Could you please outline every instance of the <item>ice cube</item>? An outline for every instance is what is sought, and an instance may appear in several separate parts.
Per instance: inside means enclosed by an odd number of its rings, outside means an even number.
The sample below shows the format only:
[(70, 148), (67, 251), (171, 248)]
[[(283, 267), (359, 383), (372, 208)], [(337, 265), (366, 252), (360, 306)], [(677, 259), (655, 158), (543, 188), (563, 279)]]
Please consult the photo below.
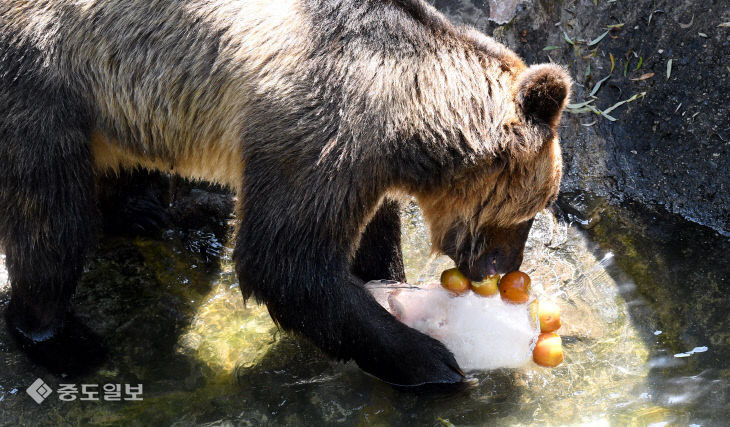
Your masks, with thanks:
[(531, 358), (533, 349), (539, 333), (535, 319), (531, 319), (530, 311), (527, 304), (515, 304), (503, 301), (498, 294), (486, 298), (469, 291), (459, 297), (435, 284), (418, 287), (390, 282), (373, 281), (366, 285), (379, 303), (403, 323), (439, 340), (452, 351), (461, 368), (467, 370), (481, 370), (501, 368), (516, 368), (524, 366)]

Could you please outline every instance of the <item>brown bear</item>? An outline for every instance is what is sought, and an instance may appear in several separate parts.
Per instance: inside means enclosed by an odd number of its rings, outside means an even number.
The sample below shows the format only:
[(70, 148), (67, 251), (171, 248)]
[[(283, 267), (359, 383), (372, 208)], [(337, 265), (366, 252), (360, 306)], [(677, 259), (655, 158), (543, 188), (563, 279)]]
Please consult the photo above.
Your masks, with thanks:
[(17, 335), (31, 344), (51, 340), (62, 331), (70, 299), (93, 241), (98, 217), (94, 180), (106, 172), (139, 167), (222, 183), (239, 194), (235, 260), (243, 296), (265, 303), (276, 323), (307, 337), (335, 359), (354, 360), (366, 371), (393, 384), (459, 383), (463, 375), (450, 352), (439, 342), (400, 323), (377, 304), (361, 285), (371, 278), (404, 280), (399, 241), (398, 196), (408, 194), (416, 197), (430, 226), (434, 247), (448, 254), (471, 279), (518, 269), (533, 216), (557, 196), (561, 172), (561, 158), (556, 129), (571, 85), (565, 70), (555, 65), (526, 66), (513, 52), (473, 29), (455, 27), (422, 0), (282, 0), (278, 1), (112, 0), (51, 0), (35, 2), (0, 1), (0, 241), (7, 257), (12, 293), (6, 316)]

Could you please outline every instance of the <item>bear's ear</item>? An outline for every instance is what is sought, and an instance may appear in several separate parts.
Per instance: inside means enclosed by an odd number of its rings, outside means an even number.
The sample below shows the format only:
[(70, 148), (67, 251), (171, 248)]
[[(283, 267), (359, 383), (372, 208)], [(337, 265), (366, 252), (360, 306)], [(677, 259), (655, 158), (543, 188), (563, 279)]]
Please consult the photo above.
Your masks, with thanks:
[(536, 118), (544, 121), (554, 128), (560, 120), (561, 113), (569, 97), (572, 81), (565, 69), (557, 65), (551, 64), (542, 64), (529, 67), (518, 78), (518, 84), (517, 101), (526, 116)]

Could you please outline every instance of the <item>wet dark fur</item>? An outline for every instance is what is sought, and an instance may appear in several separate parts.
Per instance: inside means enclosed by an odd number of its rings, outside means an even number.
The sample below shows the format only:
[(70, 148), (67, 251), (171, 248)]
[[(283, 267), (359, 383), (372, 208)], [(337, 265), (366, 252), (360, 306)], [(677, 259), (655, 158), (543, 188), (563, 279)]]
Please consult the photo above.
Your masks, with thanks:
[[(437, 250), (447, 251), (471, 277), (518, 266), (531, 218), (557, 193), (560, 177), (560, 156), (555, 127), (569, 92), (569, 78), (559, 67), (528, 68), (511, 51), (471, 29), (454, 27), (424, 2), (413, 0), (381, 1), (181, 2), (40, 0), (35, 2), (0, 1), (0, 174), (0, 240), (6, 253), (13, 295), (7, 314), (11, 324), (29, 340), (48, 340), (60, 326), (98, 223), (94, 182), (98, 175), (138, 166), (221, 182), (236, 190), (241, 200), (235, 258), (243, 295), (265, 303), (280, 326), (304, 334), (334, 358), (353, 359), (366, 371), (392, 383), (410, 385), (461, 381), (462, 375), (451, 353), (440, 343), (401, 324), (380, 307), (361, 285), (370, 278), (403, 279), (397, 205), (387, 197), (405, 193), (414, 195), (423, 208)], [(276, 4), (273, 10), (258, 6)]]

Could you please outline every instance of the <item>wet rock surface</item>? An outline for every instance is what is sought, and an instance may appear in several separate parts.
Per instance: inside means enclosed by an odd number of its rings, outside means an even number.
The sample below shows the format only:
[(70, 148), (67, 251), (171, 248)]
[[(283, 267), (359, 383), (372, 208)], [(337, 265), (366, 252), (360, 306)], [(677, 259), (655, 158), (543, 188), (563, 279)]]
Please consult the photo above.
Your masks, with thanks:
[[(618, 208), (601, 199), (581, 194), (565, 194), (553, 213), (540, 213), (531, 232), (522, 269), (532, 276), (535, 295), (556, 300), (563, 309), (562, 335), (566, 354), (565, 363), (552, 370), (530, 364), (523, 368), (468, 372), (470, 387), (458, 393), (415, 393), (390, 387), (361, 372), (355, 364), (332, 361), (307, 342), (277, 330), (263, 306), (243, 302), (232, 267), (230, 244), (224, 244), (217, 265), (204, 264), (204, 256), (185, 243), (187, 237), (172, 229), (158, 238), (107, 237), (103, 239), (72, 302), (75, 315), (97, 335), (109, 352), (102, 364), (76, 376), (53, 374), (28, 360), (8, 334), (0, 321), (0, 425), (101, 424), (285, 424), (289, 425), (354, 424), (438, 424), (441, 419), (457, 424), (540, 424), (603, 423), (644, 425), (654, 423), (717, 425), (730, 416), (726, 403), (730, 395), (730, 345), (726, 312), (729, 271), (723, 256), (730, 248), (730, 242), (707, 229), (633, 204)], [(411, 203), (404, 212), (403, 238), (410, 284), (436, 282), (441, 271), (454, 265), (447, 257), (430, 258), (428, 239), (419, 209)], [(143, 401), (60, 401), (56, 390), (62, 384), (144, 384)], [(39, 377), (55, 391), (39, 405), (24, 390)], [(0, 311), (8, 304), (9, 286), (4, 268), (0, 265)]]
[[(552, 61), (567, 66), (575, 81), (573, 103), (591, 100), (590, 95), (597, 82), (608, 76), (595, 93), (596, 98), (591, 105), (602, 111), (637, 94), (646, 93), (643, 98), (620, 106), (609, 113), (616, 121), (589, 112), (564, 115), (560, 131), (565, 159), (564, 191), (589, 191), (614, 201), (633, 200), (645, 204), (662, 205), (666, 210), (730, 234), (730, 80), (730, 3), (724, 0), (694, 1), (672, 1), (640, 0), (629, 2), (577, 0), (559, 2), (550, 0), (523, 0), (517, 4), (508, 23), (501, 25), (490, 19), (494, 3), (477, 0), (432, 0), (433, 4), (443, 11), (454, 21), (473, 25), (513, 49), (529, 63)], [(609, 29), (602, 39), (590, 45)]]

